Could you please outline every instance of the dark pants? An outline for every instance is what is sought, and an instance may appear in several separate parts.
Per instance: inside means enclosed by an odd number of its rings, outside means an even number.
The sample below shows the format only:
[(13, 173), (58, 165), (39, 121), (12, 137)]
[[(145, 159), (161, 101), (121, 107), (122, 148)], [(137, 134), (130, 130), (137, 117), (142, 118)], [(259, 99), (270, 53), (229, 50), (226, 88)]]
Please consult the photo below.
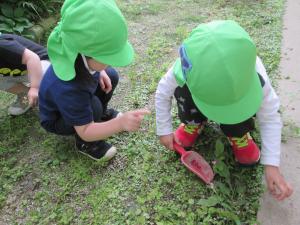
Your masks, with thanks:
[[(92, 102), (92, 106), (94, 122), (101, 122), (101, 117), (102, 119), (103, 114), (107, 108), (108, 102), (109, 102), (118, 83), (119, 79), (119, 78), (118, 74), (116, 70), (110, 67), (105, 70), (108, 76), (110, 77), (112, 86), (112, 90), (108, 93), (106, 94), (101, 88), (99, 84), (98, 86), (94, 96), (93, 97)], [(61, 135), (71, 135), (76, 133), (74, 127), (68, 124), (66, 124), (62, 117), (59, 117), (55, 123), (55, 125), (53, 133), (55, 133)]]
[[(181, 122), (185, 124), (199, 124), (207, 121), (207, 119), (196, 106), (193, 100), (190, 92), (187, 86), (185, 85), (182, 87), (176, 87), (174, 95), (177, 101), (178, 110), (178, 114)], [(223, 132), (226, 136), (233, 137), (241, 137), (247, 133), (255, 128), (254, 119), (252, 118), (247, 119), (247, 120), (237, 124), (227, 125), (229, 124), (220, 124), (220, 127)]]

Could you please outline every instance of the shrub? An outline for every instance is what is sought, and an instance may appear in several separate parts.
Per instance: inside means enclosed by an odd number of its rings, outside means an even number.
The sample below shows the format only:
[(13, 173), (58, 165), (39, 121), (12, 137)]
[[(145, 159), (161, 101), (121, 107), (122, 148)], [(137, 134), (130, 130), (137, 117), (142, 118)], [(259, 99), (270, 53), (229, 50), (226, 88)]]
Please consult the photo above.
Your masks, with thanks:
[(63, 2), (63, 0), (7, 0), (0, 4), (1, 11), (0, 12), (0, 32), (7, 33), (15, 33), (20, 34), (24, 32), (24, 30), (32, 26), (34, 22), (35, 22), (43, 18), (47, 17), (51, 14), (57, 14), (56, 9), (61, 7), (60, 6)]

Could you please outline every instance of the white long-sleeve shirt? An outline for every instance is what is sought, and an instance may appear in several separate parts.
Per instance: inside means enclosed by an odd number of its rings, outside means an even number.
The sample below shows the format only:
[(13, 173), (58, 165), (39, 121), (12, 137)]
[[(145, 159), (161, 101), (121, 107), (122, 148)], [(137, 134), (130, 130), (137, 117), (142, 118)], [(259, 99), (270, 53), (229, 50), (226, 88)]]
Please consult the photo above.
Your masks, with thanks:
[[(265, 82), (263, 89), (263, 100), (260, 108), (256, 115), (260, 130), (262, 143), (261, 156), (261, 164), (268, 165), (279, 166), (280, 162), (280, 155), (281, 133), (282, 124), (280, 115), (278, 111), (280, 106), (279, 99), (272, 86), (268, 76), (261, 60), (257, 56), (256, 65), (256, 71), (261, 75)], [(161, 136), (173, 133), (171, 110), (172, 104), (172, 100), (175, 90), (178, 86), (173, 73), (173, 67), (171, 67), (167, 73), (163, 76), (158, 85), (155, 96), (156, 118), (157, 135)]]

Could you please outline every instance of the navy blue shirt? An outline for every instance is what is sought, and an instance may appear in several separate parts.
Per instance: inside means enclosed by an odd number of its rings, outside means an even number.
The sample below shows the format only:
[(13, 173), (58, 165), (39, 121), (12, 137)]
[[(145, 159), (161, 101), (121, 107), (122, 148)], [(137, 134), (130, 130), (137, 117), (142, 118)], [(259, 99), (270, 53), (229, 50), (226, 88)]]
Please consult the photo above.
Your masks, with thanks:
[(79, 55), (75, 61), (76, 77), (70, 81), (65, 81), (61, 80), (56, 76), (52, 66), (49, 67), (44, 76), (39, 89), (39, 104), (40, 118), (42, 126), (48, 128), (47, 130), (51, 132), (51, 125), (55, 126), (55, 121), (62, 117), (66, 124), (73, 126), (78, 126), (85, 125), (93, 121), (92, 99), (99, 84), (99, 72), (97, 72), (92, 76), (84, 66), (81, 56)]

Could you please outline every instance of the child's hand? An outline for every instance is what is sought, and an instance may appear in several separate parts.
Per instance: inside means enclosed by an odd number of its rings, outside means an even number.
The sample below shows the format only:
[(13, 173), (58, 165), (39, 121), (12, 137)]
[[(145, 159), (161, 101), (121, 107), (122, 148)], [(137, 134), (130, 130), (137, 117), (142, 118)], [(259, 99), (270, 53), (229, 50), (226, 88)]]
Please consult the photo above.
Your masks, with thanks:
[(174, 139), (174, 135), (172, 132), (172, 134), (160, 136), (159, 139), (160, 139), (160, 143), (166, 147), (167, 148), (171, 150), (174, 150), (173, 143)]
[(281, 175), (278, 167), (266, 165), (265, 168), (265, 175), (269, 192), (273, 195), (273, 197), (279, 201), (283, 200), (288, 197), (292, 195), (293, 191), (293, 190), (290, 184), (286, 182), (283, 176)]
[(159, 139), (160, 139), (160, 143), (166, 147), (167, 148), (171, 150), (174, 150), (173, 143), (174, 141), (180, 145), (182, 146), (182, 144), (174, 134), (173, 132), (172, 134), (160, 136)]
[(38, 102), (38, 90), (39, 92), (38, 88), (31, 87), (28, 92), (27, 96), (28, 96), (29, 105), (32, 107), (36, 106)]
[(150, 111), (145, 109), (138, 109), (138, 110), (126, 112), (124, 113), (120, 116), (117, 118), (120, 120), (121, 124), (123, 130), (128, 131), (137, 131), (140, 127), (142, 121), (145, 115), (151, 114), (150, 113)]
[(111, 81), (109, 77), (105, 71), (106, 70), (102, 70), (100, 73), (99, 80), (100, 86), (103, 91), (107, 94), (108, 93), (112, 90), (112, 86)]

